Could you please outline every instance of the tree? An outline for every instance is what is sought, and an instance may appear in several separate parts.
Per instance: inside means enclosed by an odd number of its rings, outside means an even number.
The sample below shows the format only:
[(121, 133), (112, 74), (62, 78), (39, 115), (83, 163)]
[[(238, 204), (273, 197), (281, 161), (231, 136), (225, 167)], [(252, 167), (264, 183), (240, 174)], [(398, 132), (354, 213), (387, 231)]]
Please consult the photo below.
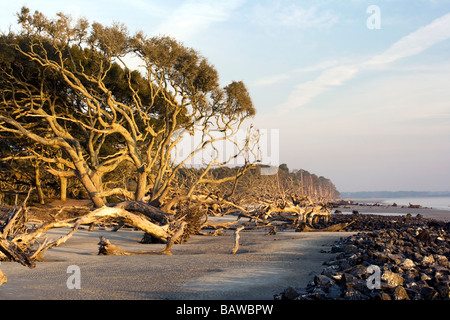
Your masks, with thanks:
[[(25, 6), (18, 15), (21, 31), (17, 33), (10, 32), (0, 37), (0, 137), (9, 137), (2, 151), (17, 149), (18, 154), (2, 154), (3, 162), (14, 160), (33, 160), (38, 170), (43, 165), (48, 172), (60, 178), (62, 190), (67, 178), (76, 177), (87, 191), (96, 208), (79, 217), (57, 218), (59, 212), (40, 225), (29, 229), (25, 201), (20, 209), (14, 208), (0, 227), (0, 254), (33, 268), (36, 259), (45, 251), (67, 241), (81, 225), (113, 220), (136, 227), (167, 244), (165, 254), (182, 233), (198, 231), (205, 223), (195, 226), (203, 212), (223, 205), (225, 213), (236, 212), (266, 226), (278, 219), (285, 219), (298, 225), (317, 216), (327, 217), (329, 213), (324, 206), (310, 207), (314, 204), (306, 197), (304, 202), (287, 193), (287, 184), (278, 175), (290, 175), (287, 167), (274, 177), (265, 176), (258, 180), (243, 180), (252, 187), (236, 196), (239, 183), (259, 159), (253, 156), (259, 138), (250, 129), (242, 142), (233, 138), (243, 129), (246, 120), (256, 113), (245, 83), (236, 80), (224, 87), (219, 86), (218, 73), (210, 63), (196, 51), (169, 37), (147, 37), (141, 31), (131, 36), (123, 25), (116, 23), (108, 27), (82, 19), (74, 22), (69, 16), (60, 13), (52, 20), (37, 11), (32, 14)], [(68, 226), (72, 231), (59, 239), (39, 241), (49, 229)], [(175, 156), (185, 138), (199, 137), (181, 159)], [(224, 158), (220, 156), (220, 148), (226, 140), (237, 150)], [(120, 195), (123, 201), (113, 206), (105, 206), (107, 196)], [(138, 70), (132, 70), (126, 63), (131, 55), (142, 62)], [(234, 170), (226, 167), (237, 157), (243, 158), (243, 164)], [(199, 163), (190, 163), (193, 158), (207, 150), (211, 157), (202, 157)], [(40, 172), (35, 170), (35, 186), (39, 188)], [(105, 183), (105, 177), (114, 179), (113, 183)], [(268, 200), (259, 198), (269, 194)]]
[[(56, 19), (50, 19), (37, 11), (32, 14), (25, 6), (18, 15), (21, 31), (2, 36), (0, 67), (1, 94), (0, 131), (26, 138), (40, 145), (52, 148), (61, 154), (52, 161), (68, 170), (51, 169), (53, 174), (65, 177), (76, 176), (83, 185), (96, 207), (103, 207), (106, 195), (123, 194), (129, 199), (140, 201), (147, 195), (151, 204), (162, 207), (168, 204), (168, 195), (175, 194), (173, 184), (181, 168), (197, 153), (213, 146), (215, 142), (230, 139), (248, 118), (256, 113), (244, 82), (234, 82), (220, 89), (217, 72), (207, 60), (194, 50), (169, 37), (147, 37), (141, 31), (131, 36), (123, 25), (117, 23), (108, 27), (82, 19), (75, 22), (68, 16), (58, 12)], [(124, 162), (131, 164), (135, 172), (136, 187), (133, 191), (122, 188), (103, 190), (103, 177)], [(183, 137), (183, 133), (202, 135), (201, 141), (184, 160), (175, 162), (171, 154)], [(201, 183), (217, 183), (205, 179), (205, 174), (215, 165), (225, 164), (215, 158), (206, 165), (204, 172), (193, 184), (188, 194), (178, 195), (180, 201), (191, 195)], [(128, 68), (126, 60), (132, 54), (140, 58), (143, 67), (138, 71)], [(249, 147), (248, 139), (242, 148)]]

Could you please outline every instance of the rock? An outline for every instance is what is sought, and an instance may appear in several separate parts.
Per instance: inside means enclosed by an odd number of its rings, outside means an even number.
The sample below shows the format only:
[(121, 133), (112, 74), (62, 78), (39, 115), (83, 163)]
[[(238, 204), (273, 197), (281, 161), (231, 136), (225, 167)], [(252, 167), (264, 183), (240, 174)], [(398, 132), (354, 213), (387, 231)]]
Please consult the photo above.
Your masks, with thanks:
[(348, 257), (348, 260), (349, 264), (353, 265), (358, 264), (358, 260), (359, 262), (363, 259), (360, 259), (360, 255), (359, 253), (356, 253), (352, 254), (352, 255)]
[(342, 291), (339, 285), (333, 284), (328, 289), (328, 293), (327, 298), (335, 300), (339, 299), (341, 297)]
[[(410, 294), (410, 297), (414, 297), (411, 299), (416, 300), (424, 300), (424, 298), (421, 293), (423, 288), (430, 288), (426, 281), (420, 280), (416, 281), (418, 282), (411, 283), (409, 288), (407, 288), (407, 292), (411, 293)], [(425, 289), (424, 292), (425, 292), (430, 289)]]
[(362, 279), (366, 277), (367, 273), (367, 267), (365, 267), (362, 265), (357, 265), (355, 266), (345, 270), (344, 272), (348, 273), (360, 279)]
[(296, 299), (300, 294), (293, 288), (292, 287), (288, 287), (283, 293), (283, 296), (285, 299), (292, 300)]
[(404, 280), (402, 276), (398, 274), (388, 270), (384, 272), (381, 278), (381, 280), (386, 281), (388, 286), (392, 287), (396, 287), (400, 285), (403, 285), (403, 282)]
[(423, 259), (423, 256), (420, 254), (416, 252), (415, 251), (412, 255), (412, 259), (413, 257), (414, 261), (419, 262)]
[(411, 269), (415, 267), (415, 263), (410, 259), (408, 258), (404, 260), (401, 264), (401, 266), (402, 268), (407, 270)]
[(387, 293), (383, 292), (381, 293), (376, 296), (375, 295), (375, 299), (380, 300), (392, 300), (391, 296)]
[(436, 263), (442, 266), (447, 267), (448, 267), (448, 258), (446, 256), (442, 255), (435, 255), (434, 257), (436, 262), (438, 262)]
[(342, 281), (342, 278), (343, 274), (338, 272), (339, 273), (335, 273), (328, 277), (331, 277), (335, 282)]
[(368, 294), (370, 291), (367, 285), (367, 284), (366, 280), (358, 279), (356, 279), (353, 283), (353, 288), (361, 292), (361, 293)]
[(437, 282), (438, 281), (445, 281), (450, 280), (450, 270), (442, 266), (438, 265), (434, 267), (434, 276)]
[(422, 298), (418, 290), (409, 288), (405, 288), (405, 290), (407, 293), (411, 301), (412, 300), (422, 300)]
[(394, 298), (394, 300), (410, 300), (410, 299), (404, 287), (402, 286), (397, 286), (394, 290), (393, 294)]
[(428, 286), (424, 286), (420, 291), (420, 295), (426, 300), (432, 300), (436, 299), (439, 295), (437, 291), (435, 289)]
[(435, 260), (433, 256), (432, 255), (428, 255), (428, 256), (423, 257), (422, 262), (421, 260), (422, 265), (430, 265), (434, 264)]
[(388, 259), (387, 253), (386, 255), (384, 252), (378, 252), (374, 253), (374, 259), (378, 262), (384, 263), (384, 262), (388, 261), (389, 257)]
[(431, 280), (431, 278), (428, 274), (424, 273), (421, 273), (420, 276), (420, 280), (427, 281), (427, 280)]
[(344, 248), (338, 245), (334, 245), (333, 247), (332, 245), (331, 252), (332, 253), (344, 252)]
[(359, 248), (355, 245), (351, 244), (346, 246), (345, 245), (344, 252), (344, 253), (349, 254), (355, 253), (358, 249)]
[(417, 235), (416, 239), (420, 240), (422, 242), (426, 243), (430, 243), (432, 240), (432, 238), (429, 231), (427, 230), (423, 230)]
[(349, 284), (347, 283), (351, 283), (357, 279), (355, 276), (349, 273), (344, 272), (342, 275), (341, 279), (341, 283), (344, 285)]
[(413, 268), (404, 273), (403, 276), (404, 280), (408, 281), (409, 282), (414, 282), (417, 277), (418, 279), (420, 275), (418, 270), (417, 270)]
[(321, 300), (326, 299), (326, 293), (323, 289), (319, 287), (315, 287), (312, 292), (308, 295), (309, 297), (314, 299)]
[(312, 293), (315, 288), (316, 288), (314, 281), (309, 281), (306, 287), (306, 292), (311, 293)]
[(338, 263), (340, 270), (344, 270), (350, 268), (351, 266), (350, 262), (346, 259), (340, 259), (338, 262)]
[(275, 301), (279, 301), (283, 300), (283, 294), (275, 294), (274, 293), (273, 298)]
[(332, 265), (323, 269), (322, 273), (321, 274), (326, 276), (335, 280), (340, 280), (340, 276), (341, 276), (338, 271), (339, 270), (339, 266), (337, 265)]
[(450, 290), (449, 281), (439, 281), (441, 282), (437, 282), (434, 286), (434, 288), (440, 296), (442, 298), (450, 298)]
[(387, 256), (389, 259), (390, 260), (395, 264), (401, 264), (402, 260), (404, 259), (402, 255), (398, 254), (388, 253)]
[[(347, 223), (354, 218), (354, 222), (346, 230), (359, 232), (358, 233), (334, 243), (331, 247), (331, 251), (335, 256), (323, 264), (325, 268), (320, 276), (315, 276), (305, 290), (310, 294), (303, 294), (297, 290), (301, 295), (295, 299), (305, 300), (318, 299), (346, 299), (357, 300), (372, 299), (421, 300), (450, 300), (450, 233), (450, 223), (420, 217), (405, 217), (383, 216), (365, 214), (360, 216), (340, 215), (333, 215), (331, 219), (335, 219), (332, 223)], [(372, 274), (368, 273), (367, 268), (372, 265), (378, 266), (381, 272), (381, 282), (379, 288), (370, 290), (367, 286), (367, 281)]]
[(327, 289), (329, 287), (335, 283), (333, 280), (328, 277), (324, 275), (316, 275), (314, 278), (314, 284), (317, 286), (319, 286)]
[(366, 300), (369, 298), (357, 290), (353, 288), (348, 288), (350, 289), (347, 289), (344, 295), (344, 298), (347, 300)]

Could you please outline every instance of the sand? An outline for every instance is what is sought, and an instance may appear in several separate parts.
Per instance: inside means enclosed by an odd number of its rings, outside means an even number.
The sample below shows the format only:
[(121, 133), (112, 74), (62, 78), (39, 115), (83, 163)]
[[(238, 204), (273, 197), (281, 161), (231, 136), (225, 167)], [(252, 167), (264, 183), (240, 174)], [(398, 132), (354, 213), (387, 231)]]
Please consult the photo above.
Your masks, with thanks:
[[(352, 233), (309, 233), (283, 232), (269, 236), (260, 231), (241, 231), (241, 247), (235, 255), (230, 254), (233, 244), (232, 232), (219, 237), (193, 236), (186, 244), (176, 245), (172, 248), (173, 256), (149, 255), (119, 256), (98, 256), (98, 239), (101, 234), (125, 250), (157, 250), (164, 246), (159, 244), (138, 244), (143, 232), (122, 230), (116, 232), (96, 229), (92, 232), (80, 230), (64, 244), (47, 252), (45, 256), (46, 261), (37, 263), (36, 268), (30, 269), (17, 263), (3, 262), (0, 268), (8, 277), (8, 282), (0, 287), (0, 299), (39, 299), (78, 300), (82, 299), (95, 300), (125, 299), (141, 300), (145, 299), (162, 300), (272, 300), (274, 294), (278, 294), (290, 286), (305, 287), (317, 270), (321, 270), (323, 261), (328, 260), (331, 255), (322, 251), (328, 251), (333, 242)], [(73, 275), (67, 272), (69, 265), (79, 266), (81, 289), (68, 289), (66, 280)], [(68, 228), (50, 231), (51, 236), (61, 236), (68, 232)]]
[[(378, 206), (368, 205), (347, 205), (336, 208), (344, 213), (352, 213), (353, 210), (356, 210), (361, 213), (366, 214), (394, 215), (405, 215), (409, 213), (414, 216), (420, 214), (427, 218), (442, 220), (447, 222), (450, 221), (450, 210), (443, 210), (428, 208), (420, 208), (396, 207), (389, 205), (382, 205)], [(358, 203), (364, 203), (359, 200)]]
[[(2, 262), (0, 269), (8, 276), (8, 282), (0, 287), (0, 300), (16, 299), (25, 300), (49, 299), (66, 300), (224, 300), (273, 300), (273, 295), (281, 293), (288, 287), (305, 287), (323, 267), (322, 263), (333, 255), (327, 252), (335, 241), (355, 233), (352, 232), (325, 232), (301, 233), (286, 231), (269, 236), (263, 231), (241, 231), (240, 250), (234, 255), (229, 254), (234, 244), (232, 232), (217, 237), (203, 236), (192, 236), (187, 243), (172, 247), (173, 256), (149, 255), (119, 256), (97, 256), (99, 236), (104, 236), (114, 244), (128, 251), (155, 250), (163, 248), (161, 244), (139, 244), (143, 232), (124, 229), (114, 232), (108, 229), (103, 230), (96, 228), (92, 233), (84, 229), (79, 230), (64, 244), (48, 251), (45, 256), (46, 261), (37, 263), (36, 268), (30, 269), (14, 262)], [(355, 210), (363, 213), (404, 215), (410, 213), (414, 215), (421, 213), (424, 217), (450, 221), (450, 211), (428, 209), (424, 208), (417, 209), (382, 206), (358, 206), (338, 208), (344, 212)], [(79, 266), (81, 289), (69, 289), (66, 282), (72, 274), (66, 272), (71, 265)], [(70, 229), (52, 229), (48, 235), (55, 237), (65, 235)]]

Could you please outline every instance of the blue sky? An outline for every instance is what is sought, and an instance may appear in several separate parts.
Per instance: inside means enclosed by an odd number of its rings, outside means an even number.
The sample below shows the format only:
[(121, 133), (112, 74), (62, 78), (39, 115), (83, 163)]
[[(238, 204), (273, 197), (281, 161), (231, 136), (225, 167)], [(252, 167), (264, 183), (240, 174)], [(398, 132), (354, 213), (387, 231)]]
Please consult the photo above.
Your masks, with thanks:
[[(1, 1), (0, 27), (3, 31), (17, 23), (14, 15), (24, 5), (52, 16), (59, 11), (105, 24), (115, 21), (123, 22), (131, 32), (141, 30), (150, 35), (166, 34), (173, 36), (197, 50), (217, 67), (223, 86), (233, 80), (241, 80), (246, 83), (257, 110), (253, 123), (260, 128), (280, 129), (280, 163), (287, 163), (290, 169), (303, 169), (330, 178), (340, 191), (406, 190), (450, 190), (450, 0), (318, 1), (191, 0), (179, 1), (110, 0), (106, 1)], [(374, 17), (367, 9), (371, 4), (379, 7), (380, 29), (368, 29), (366, 21)]]

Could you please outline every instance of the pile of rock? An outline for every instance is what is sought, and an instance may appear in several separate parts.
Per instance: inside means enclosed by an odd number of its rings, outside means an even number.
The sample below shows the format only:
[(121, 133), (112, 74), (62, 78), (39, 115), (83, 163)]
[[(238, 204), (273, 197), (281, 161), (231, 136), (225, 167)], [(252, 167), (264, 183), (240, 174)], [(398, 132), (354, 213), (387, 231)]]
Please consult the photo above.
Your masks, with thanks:
[[(275, 299), (296, 299), (300, 300), (323, 299), (342, 300), (340, 299), (359, 300), (379, 299), (384, 300), (450, 300), (450, 234), (447, 224), (436, 221), (421, 218), (421, 224), (409, 223), (396, 224), (396, 228), (379, 229), (372, 231), (360, 233), (336, 242), (331, 248), (330, 252), (335, 254), (333, 258), (324, 263), (325, 267), (321, 273), (316, 275), (306, 288), (299, 289), (289, 288), (282, 293), (275, 296)], [(374, 226), (378, 223), (373, 220)]]
[(352, 214), (333, 214), (327, 224), (317, 225), (317, 228), (324, 227), (328, 227), (334, 224), (341, 223), (347, 223), (353, 221), (353, 223), (346, 227), (344, 231), (370, 231), (388, 229), (390, 228), (401, 229), (412, 227), (420, 227), (425, 225), (436, 226), (446, 228), (445, 224), (443, 221), (428, 219), (425, 218), (420, 214), (413, 216), (409, 214), (401, 216), (391, 216), (385, 215), (365, 214), (356, 213)]

